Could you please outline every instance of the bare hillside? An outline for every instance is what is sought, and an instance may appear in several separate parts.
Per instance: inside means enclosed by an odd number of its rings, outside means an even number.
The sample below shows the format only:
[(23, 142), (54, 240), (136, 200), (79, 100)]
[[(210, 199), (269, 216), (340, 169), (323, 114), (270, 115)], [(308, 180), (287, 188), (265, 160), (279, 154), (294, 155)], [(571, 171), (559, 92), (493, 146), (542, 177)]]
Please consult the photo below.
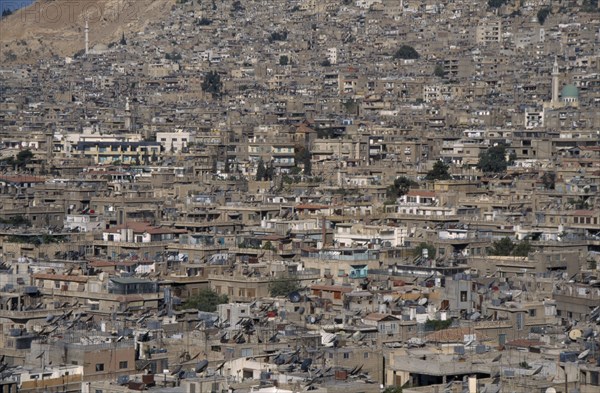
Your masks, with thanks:
[(37, 0), (34, 4), (18, 11), (0, 21), (0, 64), (5, 64), (10, 62), (29, 63), (44, 57), (55, 55), (70, 56), (84, 48), (84, 31), (86, 16), (89, 21), (89, 35), (90, 49), (99, 44), (108, 44), (119, 39), (123, 33), (130, 35), (143, 30), (148, 24), (159, 20), (167, 14), (175, 0)]

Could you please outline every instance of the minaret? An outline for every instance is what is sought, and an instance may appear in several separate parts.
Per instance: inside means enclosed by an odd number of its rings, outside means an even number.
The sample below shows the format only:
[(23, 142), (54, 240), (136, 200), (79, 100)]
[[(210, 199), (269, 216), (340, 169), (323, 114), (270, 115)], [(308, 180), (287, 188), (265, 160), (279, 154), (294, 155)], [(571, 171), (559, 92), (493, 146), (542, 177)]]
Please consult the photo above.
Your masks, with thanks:
[(125, 127), (128, 132), (130, 132), (132, 131), (132, 127), (130, 105), (129, 97), (126, 97), (125, 110)]
[(89, 26), (87, 18), (86, 17), (85, 28), (85, 54), (88, 55), (89, 51)]
[(559, 69), (558, 64), (556, 56), (555, 59), (552, 72), (552, 98), (551, 103), (554, 107), (555, 106), (559, 104)]

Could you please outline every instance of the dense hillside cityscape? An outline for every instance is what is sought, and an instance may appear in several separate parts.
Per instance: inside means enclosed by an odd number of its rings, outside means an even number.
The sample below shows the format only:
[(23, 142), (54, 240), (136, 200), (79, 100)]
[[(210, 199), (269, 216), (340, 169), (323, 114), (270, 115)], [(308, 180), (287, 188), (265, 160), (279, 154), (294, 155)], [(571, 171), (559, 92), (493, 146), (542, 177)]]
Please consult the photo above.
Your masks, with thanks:
[(0, 392), (47, 392), (120, 393), (136, 391), (184, 393), (594, 393), (600, 392), (600, 6), (598, 0), (38, 0), (34, 2), (1, 0), (0, 28)]

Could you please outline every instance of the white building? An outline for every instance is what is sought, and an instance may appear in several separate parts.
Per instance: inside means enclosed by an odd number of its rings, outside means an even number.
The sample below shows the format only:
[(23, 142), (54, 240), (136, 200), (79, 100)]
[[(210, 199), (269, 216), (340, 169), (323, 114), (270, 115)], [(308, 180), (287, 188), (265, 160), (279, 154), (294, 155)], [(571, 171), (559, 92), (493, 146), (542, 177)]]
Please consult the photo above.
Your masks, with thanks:
[(172, 132), (156, 132), (156, 141), (160, 143), (163, 147), (165, 151), (170, 152), (181, 152), (190, 145), (188, 144), (193, 141), (193, 135), (189, 132), (179, 130)]

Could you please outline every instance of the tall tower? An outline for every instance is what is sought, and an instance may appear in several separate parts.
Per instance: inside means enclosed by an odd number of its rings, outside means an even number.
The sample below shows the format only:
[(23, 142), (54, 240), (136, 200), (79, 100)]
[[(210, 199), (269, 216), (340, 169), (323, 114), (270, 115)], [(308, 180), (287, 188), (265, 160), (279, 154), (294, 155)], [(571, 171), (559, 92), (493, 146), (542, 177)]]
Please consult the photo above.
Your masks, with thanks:
[(555, 106), (559, 104), (559, 69), (558, 64), (556, 56), (555, 59), (552, 72), (552, 98), (551, 103), (554, 107)]
[(129, 97), (126, 97), (125, 110), (125, 127), (128, 132), (132, 132), (132, 122)]
[(89, 51), (89, 27), (88, 20), (86, 17), (85, 28), (85, 54), (88, 55)]

